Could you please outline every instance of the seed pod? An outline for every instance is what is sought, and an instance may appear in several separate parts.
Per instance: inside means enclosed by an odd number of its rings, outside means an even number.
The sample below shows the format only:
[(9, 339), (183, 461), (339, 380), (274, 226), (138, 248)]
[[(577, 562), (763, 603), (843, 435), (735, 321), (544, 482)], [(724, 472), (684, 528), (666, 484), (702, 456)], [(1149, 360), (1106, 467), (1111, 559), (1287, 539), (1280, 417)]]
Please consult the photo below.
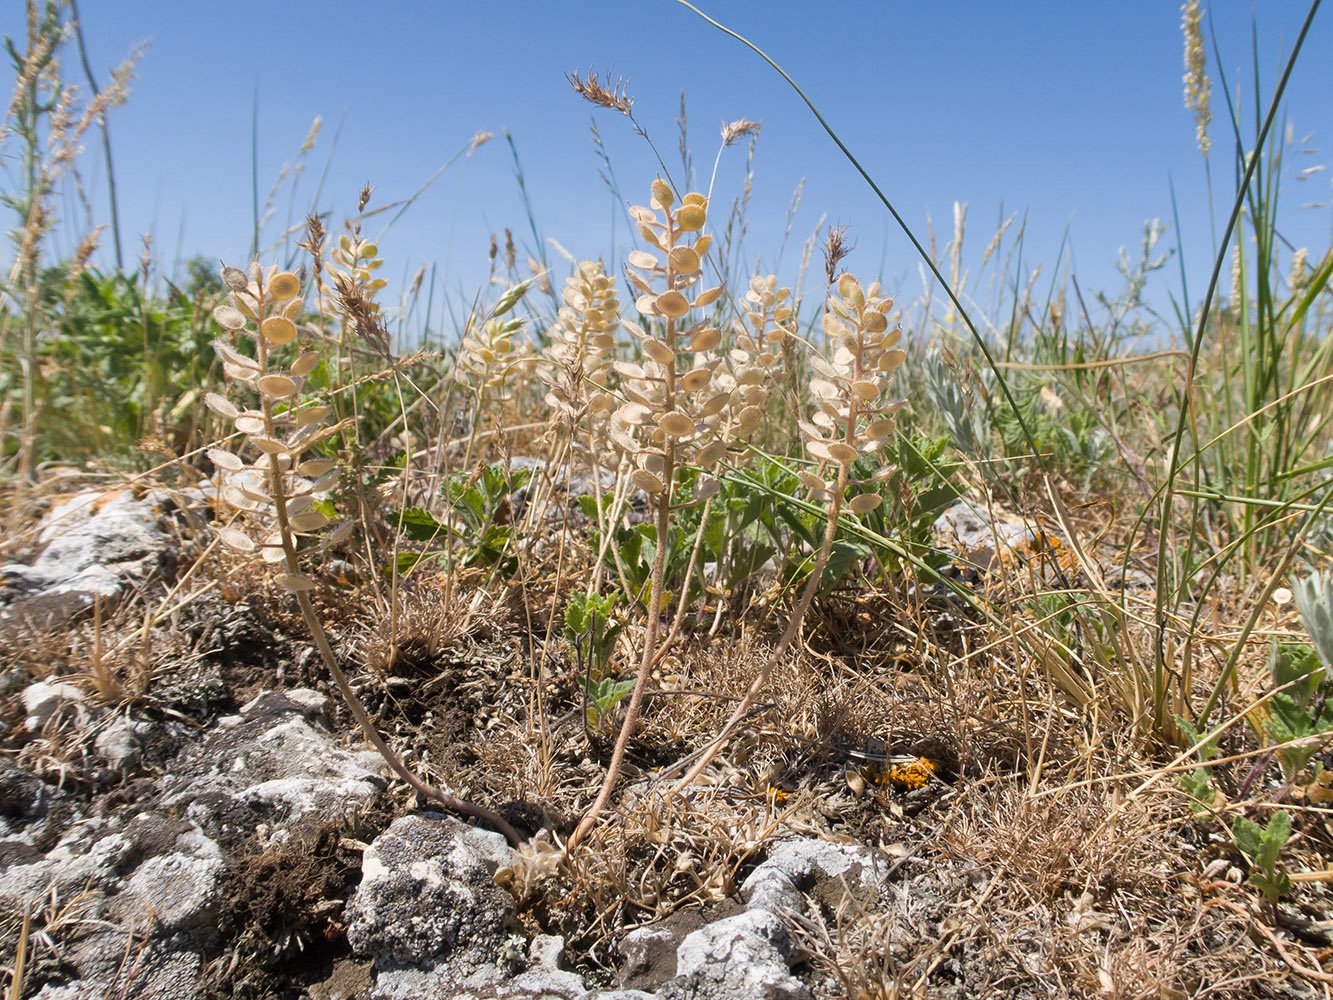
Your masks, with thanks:
[(686, 245), (680, 245), (673, 248), (668, 257), (668, 263), (672, 271), (686, 275), (692, 274), (700, 269), (700, 259), (697, 253), (690, 247)]
[(245, 272), (238, 268), (228, 266), (224, 266), (221, 272), (222, 279), (229, 289), (235, 292), (240, 292), (245, 290), (248, 285), (248, 278)]
[(289, 524), (293, 530), (299, 532), (306, 532), (318, 530), (328, 525), (331, 520), (325, 515), (317, 510), (290, 517)]
[(667, 345), (656, 339), (648, 339), (643, 341), (642, 348), (645, 354), (653, 360), (664, 365), (672, 364), (675, 359), (675, 353)]
[(291, 367), (290, 374), (297, 377), (301, 377), (307, 375), (318, 367), (322, 355), (317, 351), (311, 351), (302, 354)]
[(244, 329), (246, 322), (246, 317), (231, 304), (221, 304), (213, 310), (214, 319), (222, 326), (227, 329), (234, 330)]
[(331, 409), (326, 406), (315, 406), (297, 411), (292, 418), (297, 427), (305, 427), (319, 422), (329, 415)]
[(668, 210), (674, 203), (675, 199), (674, 194), (669, 184), (658, 177), (651, 186), (651, 195), (654, 208), (661, 210)]
[(851, 386), (852, 391), (861, 401), (869, 401), (875, 399), (879, 393), (879, 387), (874, 381), (861, 379), (853, 382)]
[(273, 455), (285, 453), (289, 450), (287, 445), (283, 442), (278, 440), (260, 435), (254, 435), (249, 438), (251, 444), (267, 454)]
[(235, 419), (240, 413), (226, 397), (210, 392), (205, 394), (204, 401), (206, 407), (215, 413), (227, 419)]
[(261, 327), (262, 332), (267, 341), (274, 345), (283, 345), (296, 339), (296, 330), (295, 323), (283, 316), (275, 315), (265, 319)]
[(687, 415), (677, 412), (670, 412), (662, 415), (658, 422), (664, 432), (674, 438), (686, 437), (694, 432), (695, 428), (694, 422)]
[(354, 522), (346, 520), (339, 523), (325, 538), (324, 547), (332, 547), (337, 545), (349, 537), (354, 529)]
[(235, 418), (234, 423), (237, 430), (246, 434), (262, 434), (266, 428), (262, 416), (258, 416), (246, 413)]
[(669, 318), (679, 318), (685, 315), (690, 308), (688, 300), (678, 291), (671, 289), (655, 297), (654, 304), (659, 313)]
[(337, 467), (337, 461), (328, 459), (311, 459), (300, 463), (296, 470), (299, 475), (307, 477), (320, 477)]
[(206, 454), (217, 468), (229, 471), (238, 471), (244, 467), (244, 463), (239, 457), (232, 453), (219, 448), (208, 448)]
[(874, 510), (881, 506), (883, 499), (880, 495), (871, 493), (856, 495), (850, 501), (848, 506), (853, 513), (860, 515)]
[(712, 379), (713, 371), (709, 368), (697, 368), (679, 376), (679, 387), (686, 392), (696, 392), (707, 386)]
[(827, 447), (829, 457), (833, 460), (845, 465), (850, 465), (858, 457), (855, 449), (842, 442), (830, 442)]
[(717, 347), (721, 340), (721, 334), (719, 329), (715, 327), (708, 327), (695, 334), (690, 341), (690, 350), (696, 352), (710, 351)]
[(695, 308), (702, 308), (710, 305), (719, 298), (723, 291), (722, 286), (717, 286), (706, 290), (698, 295), (691, 305)]
[(273, 276), (270, 280), (268, 286), (269, 295), (274, 299), (279, 300), (291, 299), (300, 291), (300, 281), (294, 273), (284, 271)]
[(665, 486), (658, 476), (644, 469), (638, 469), (633, 472), (631, 479), (636, 486), (651, 495), (659, 495), (665, 492)]
[(240, 552), (253, 552), (256, 546), (253, 540), (243, 531), (234, 527), (227, 526), (217, 529), (217, 536), (220, 542), (227, 547)]
[(676, 219), (678, 228), (685, 232), (696, 232), (703, 228), (706, 222), (706, 210), (698, 205), (684, 205), (677, 214)]
[(311, 591), (314, 587), (314, 583), (307, 576), (297, 573), (284, 573), (275, 575), (274, 582), (283, 589), (293, 593)]
[(270, 374), (260, 378), (257, 384), (259, 389), (263, 394), (271, 399), (284, 399), (293, 395), (297, 389), (296, 381), (286, 376), (277, 374)]

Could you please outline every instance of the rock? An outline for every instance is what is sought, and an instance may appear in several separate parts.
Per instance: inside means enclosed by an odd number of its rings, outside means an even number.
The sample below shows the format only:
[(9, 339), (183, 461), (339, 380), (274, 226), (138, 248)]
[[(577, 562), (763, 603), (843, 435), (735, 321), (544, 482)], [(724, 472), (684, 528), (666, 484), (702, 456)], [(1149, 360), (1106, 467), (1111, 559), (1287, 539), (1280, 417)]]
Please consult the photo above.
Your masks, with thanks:
[(154, 726), (147, 721), (118, 717), (95, 738), (94, 743), (95, 750), (101, 754), (110, 770), (116, 772), (132, 771), (140, 763), (144, 741), (153, 732)]
[(88, 489), (54, 505), (38, 526), (38, 542), (44, 547), (31, 566), (16, 564), (0, 565), (0, 575), (12, 593), (8, 607), (0, 611), (0, 624), (27, 620), (48, 627), (90, 609), (97, 598), (116, 599), (124, 590), (140, 585), (163, 568), (168, 542), (159, 511), (152, 501), (136, 501), (129, 489), (109, 494)]
[(494, 866), (470, 847), (468, 827), (451, 817), (429, 814), (399, 818), (367, 848), (362, 861), (363, 880), (346, 907), (347, 934), (354, 953), (376, 957), (376, 962), (421, 966), (447, 958), (451, 966), (450, 975), (457, 980), (497, 960), (514, 912), (514, 899), (492, 881)]
[(0, 757), (0, 818), (23, 820), (33, 820), (45, 815), (57, 793), (40, 778), (20, 769), (4, 757)]
[[(655, 987), (676, 975), (675, 952), (680, 943), (671, 929), (658, 924), (654, 924), (634, 929), (623, 938), (619, 946), (623, 959), (618, 970), (622, 982), (631, 983), (637, 982)], [(664, 968), (669, 957), (669, 969)]]
[[(804, 838), (783, 842), (772, 850), (768, 859), (757, 867), (741, 886), (741, 895), (748, 907), (764, 909), (776, 914), (804, 912), (805, 906), (800, 894), (824, 895), (831, 890), (839, 898), (847, 888), (861, 896), (859, 901), (864, 902), (875, 895), (884, 882), (885, 874), (878, 855), (868, 847)], [(826, 899), (835, 909), (841, 898)]]
[(118, 915), (122, 921), (129, 921), (137, 930), (151, 926), (155, 936), (169, 936), (216, 925), (217, 907), (222, 900), (225, 865), (221, 860), (195, 858), (180, 853), (150, 859), (138, 868), (117, 898), (127, 903)]
[(528, 951), (528, 969), (512, 978), (497, 989), (496, 996), (502, 998), (541, 998), (545, 1000), (575, 1000), (587, 995), (587, 987), (583, 977), (562, 969), (565, 952), (564, 937), (552, 935), (538, 935), (531, 941)]
[(659, 1000), (696, 1000), (813, 1000), (810, 991), (789, 973), (787, 959), (793, 947), (787, 921), (766, 909), (754, 908), (714, 922), (687, 936), (677, 952), (678, 975), (658, 991)]
[(952, 542), (962, 555), (983, 572), (994, 569), (1002, 552), (1031, 545), (1038, 537), (1036, 530), (1016, 516), (997, 509), (992, 518), (983, 502), (960, 499), (947, 508), (934, 522), (934, 530), (947, 542)]
[[(207, 995), (201, 978), (202, 964), (200, 956), (193, 951), (173, 951), (159, 944), (127, 940), (126, 934), (118, 930), (102, 930), (83, 938), (73, 950), (70, 959), (75, 968), (96, 970), (73, 982), (57, 986), (48, 985), (34, 996), (47, 1000), (114, 996), (126, 1000), (200, 1000)], [(126, 963), (125, 957), (128, 949), (134, 949), (134, 962)]]
[(332, 729), (335, 716), (334, 704), (331, 698), (316, 690), (305, 688), (296, 688), (284, 692), (285, 699), (300, 710), (303, 716), (310, 722), (328, 729)]
[(303, 707), (277, 692), (264, 692), (243, 707), (239, 717), (222, 720), (203, 744), (187, 752), (174, 766), (189, 775), (165, 778), (164, 807), (183, 813), (215, 837), (225, 840), (249, 835), (262, 821), (267, 837), (280, 840), (294, 823), (308, 820), (327, 825), (356, 815), (376, 800), (387, 785), (380, 756), (374, 751), (351, 752), (337, 745), (327, 731), (306, 720)]
[(26, 687), (22, 693), (21, 700), (26, 714), (25, 727), (30, 732), (40, 731), (63, 704), (81, 704), (84, 698), (84, 692), (79, 688), (71, 684), (60, 682), (36, 682)]

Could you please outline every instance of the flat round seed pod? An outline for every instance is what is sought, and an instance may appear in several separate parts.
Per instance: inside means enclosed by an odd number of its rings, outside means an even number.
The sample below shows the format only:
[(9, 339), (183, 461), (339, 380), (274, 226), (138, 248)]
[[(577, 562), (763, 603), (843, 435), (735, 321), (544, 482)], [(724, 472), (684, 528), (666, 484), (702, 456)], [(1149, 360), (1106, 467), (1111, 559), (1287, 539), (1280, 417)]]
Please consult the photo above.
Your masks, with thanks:
[(879, 387), (874, 381), (862, 379), (853, 382), (851, 387), (854, 394), (862, 401), (869, 401), (875, 399), (879, 393)]
[(695, 334), (690, 341), (690, 350), (695, 352), (710, 351), (717, 347), (721, 340), (721, 334), (719, 329), (715, 327), (708, 327)]
[(329, 406), (312, 406), (298, 411), (292, 417), (295, 426), (301, 428), (315, 424), (325, 419), (331, 412)]
[(243, 530), (228, 526), (217, 529), (217, 536), (220, 542), (225, 546), (239, 552), (253, 552), (256, 547), (254, 541)]
[(856, 450), (843, 442), (831, 442), (828, 446), (829, 457), (838, 462), (844, 464), (849, 464), (854, 461), (858, 456)]
[(283, 589), (293, 593), (311, 591), (314, 587), (314, 583), (310, 578), (302, 574), (284, 573), (275, 575), (274, 582)]
[(638, 469), (633, 472), (631, 479), (636, 486), (651, 495), (659, 495), (665, 492), (665, 487), (661, 479), (653, 473), (643, 469)]
[(234, 419), (238, 416), (240, 411), (225, 397), (216, 393), (209, 392), (204, 395), (204, 402), (207, 408), (217, 414), (227, 419)]
[(214, 319), (225, 329), (236, 330), (244, 329), (246, 322), (246, 317), (232, 305), (223, 303), (213, 310)]
[(268, 454), (274, 455), (284, 453), (288, 451), (288, 447), (284, 442), (271, 438), (259, 435), (250, 436), (250, 443), (260, 450)]
[(666, 434), (675, 438), (685, 437), (693, 433), (695, 429), (695, 424), (687, 415), (677, 412), (670, 412), (663, 415), (658, 421), (659, 425)]
[(722, 293), (723, 289), (721, 286), (716, 286), (700, 293), (694, 300), (692, 304), (693, 308), (702, 308), (710, 305), (718, 299)]
[(668, 264), (673, 272), (688, 275), (698, 271), (700, 267), (700, 257), (690, 246), (680, 245), (673, 248), (668, 256)]
[(318, 511), (311, 511), (290, 518), (289, 523), (293, 530), (299, 532), (315, 531), (321, 529), (330, 523), (330, 518)]
[(726, 449), (725, 441), (715, 440), (698, 451), (695, 457), (695, 464), (706, 469), (711, 468), (725, 455)]
[(642, 342), (643, 353), (660, 364), (667, 365), (674, 363), (675, 355), (671, 348), (659, 340), (650, 338)]
[(232, 453), (219, 448), (208, 448), (206, 454), (217, 468), (229, 471), (238, 471), (246, 466), (239, 457)]
[(293, 298), (300, 291), (300, 281), (294, 273), (284, 271), (273, 276), (269, 283), (268, 290), (271, 297), (278, 300), (283, 300)]
[(279, 315), (266, 317), (261, 326), (261, 330), (266, 340), (275, 345), (283, 345), (295, 340), (297, 331), (295, 325), (291, 320)]
[(712, 379), (713, 372), (708, 368), (698, 368), (684, 374), (679, 379), (680, 388), (687, 392), (696, 392), (704, 388)]
[(272, 399), (284, 399), (294, 394), (297, 389), (296, 381), (286, 376), (277, 374), (270, 374), (260, 378), (257, 383), (259, 390), (266, 396)]
[(679, 318), (685, 315), (690, 307), (688, 300), (680, 292), (673, 289), (658, 295), (654, 301), (657, 311), (662, 315), (672, 318)]
[(876, 509), (881, 506), (884, 498), (876, 494), (869, 493), (858, 495), (852, 498), (848, 505), (852, 512), (859, 515), (867, 513)]

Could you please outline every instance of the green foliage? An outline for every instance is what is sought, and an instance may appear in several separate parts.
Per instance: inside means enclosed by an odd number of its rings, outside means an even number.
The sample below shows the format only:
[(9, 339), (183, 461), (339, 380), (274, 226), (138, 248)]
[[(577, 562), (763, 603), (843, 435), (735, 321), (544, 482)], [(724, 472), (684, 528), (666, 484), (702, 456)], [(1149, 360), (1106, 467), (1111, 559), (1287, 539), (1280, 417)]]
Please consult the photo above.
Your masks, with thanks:
[[(422, 508), (408, 508), (395, 519), (410, 540), (429, 544), (441, 537), (451, 538), (460, 543), (462, 566), (492, 567), (504, 578), (510, 578), (517, 569), (517, 557), (508, 551), (515, 532), (513, 524), (501, 523), (500, 512), (507, 509), (509, 494), (525, 485), (531, 477), (530, 469), (513, 469), (507, 477), (504, 465), (498, 463), (482, 467), (472, 476), (456, 472), (447, 478), (441, 489), (441, 497), (454, 519), (439, 520)], [(441, 558), (445, 552), (400, 553), (398, 571), (405, 572), (424, 560)]]
[(1236, 817), (1231, 832), (1234, 843), (1251, 861), (1253, 868), (1248, 881), (1262, 892), (1275, 910), (1278, 900), (1291, 889), (1291, 880), (1281, 863), (1280, 855), (1291, 834), (1290, 816), (1283, 809), (1272, 814), (1266, 826), (1262, 827), (1242, 815)]
[[(1266, 727), (1271, 737), (1279, 744), (1321, 736), (1333, 729), (1333, 713), (1324, 714), (1323, 710), (1328, 692), (1326, 673), (1313, 647), (1303, 644), (1274, 642), (1270, 649), (1269, 668), (1275, 687), (1280, 688), (1268, 701), (1269, 716)], [(1286, 781), (1292, 783), (1311, 758), (1320, 751), (1320, 743), (1314, 741), (1309, 745), (1280, 747), (1278, 753)]]
[(563, 635), (580, 671), (593, 679), (599, 679), (612, 673), (612, 659), (616, 640), (623, 628), (623, 623), (612, 623), (611, 618), (617, 599), (615, 595), (605, 596), (577, 591), (570, 594), (566, 605)]
[(591, 677), (584, 677), (584, 690), (588, 698), (587, 713), (587, 722), (592, 729), (600, 729), (620, 701), (633, 690), (634, 680), (621, 680), (614, 677), (605, 677), (595, 681)]
[[(147, 435), (157, 435), (176, 450), (186, 451), (191, 443), (203, 388), (209, 385), (215, 357), (210, 345), (214, 332), (208, 313), (213, 301), (202, 298), (191, 300), (172, 287), (163, 299), (144, 292), (138, 275), (87, 271), (72, 279), (60, 268), (45, 271), (39, 293), (51, 332), (38, 342), (37, 404), (40, 410), (37, 426), (39, 457), (73, 461), (95, 457), (124, 465), (142, 464), (136, 445)], [(0, 358), (0, 396), (15, 402), (22, 393), (22, 376), (17, 357)]]
[(879, 508), (861, 517), (862, 523), (876, 533), (894, 539), (904, 554), (885, 548), (876, 553), (887, 572), (896, 573), (906, 569), (908, 557), (936, 569), (946, 564), (950, 556), (935, 546), (934, 523), (947, 508), (964, 494), (953, 477), (954, 467), (943, 463), (951, 441), (948, 436), (915, 434), (898, 436), (894, 445), (892, 472), (878, 490), (886, 499)]
[(1320, 662), (1327, 668), (1333, 668), (1333, 574), (1315, 573), (1296, 583), (1294, 595), (1302, 621), (1311, 639)]
[[(1196, 821), (1216, 816), (1220, 794), (1212, 783), (1210, 766), (1200, 766), (1192, 772), (1180, 775), (1178, 780), (1182, 788), (1191, 798), (1191, 812)], [(1221, 731), (1215, 734), (1208, 741), (1202, 741), (1202, 735), (1190, 720), (1176, 715), (1175, 722), (1178, 728), (1190, 745), (1198, 747), (1197, 751), (1200, 761), (1205, 763), (1217, 756)]]
[(612, 623), (612, 614), (617, 601), (616, 595), (604, 596), (577, 591), (570, 594), (566, 605), (563, 635), (580, 675), (580, 682), (587, 701), (586, 715), (588, 726), (599, 729), (618, 703), (633, 689), (634, 682), (619, 679), (612, 666), (616, 640), (623, 628), (623, 623)]

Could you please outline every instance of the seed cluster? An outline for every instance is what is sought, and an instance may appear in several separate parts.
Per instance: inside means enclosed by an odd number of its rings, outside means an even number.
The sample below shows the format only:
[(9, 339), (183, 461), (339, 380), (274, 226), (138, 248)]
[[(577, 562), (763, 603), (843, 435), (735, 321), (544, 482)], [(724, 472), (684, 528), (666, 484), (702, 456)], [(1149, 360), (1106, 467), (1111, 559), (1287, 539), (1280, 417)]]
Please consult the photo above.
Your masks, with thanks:
[[(800, 428), (806, 440), (806, 451), (822, 465), (841, 465), (845, 473), (859, 457), (880, 451), (894, 427), (893, 414), (904, 405), (904, 401), (887, 399), (888, 376), (905, 361), (905, 352), (897, 346), (902, 330), (888, 322), (894, 301), (881, 295), (878, 281), (865, 292), (853, 276), (844, 272), (829, 295), (822, 325), (829, 338), (831, 355), (828, 359), (813, 357), (810, 363), (819, 376), (809, 383), (816, 406), (809, 421), (801, 421)], [(812, 471), (802, 471), (799, 476), (817, 499), (830, 499), (836, 482)], [(871, 491), (854, 496), (847, 505), (857, 515), (878, 508), (883, 498)], [(849, 481), (854, 485), (869, 486), (889, 474), (885, 469), (869, 479)]]
[[(628, 256), (627, 278), (639, 294), (635, 304), (639, 312), (652, 320), (650, 333), (631, 321), (622, 323), (638, 345), (640, 361), (617, 361), (613, 367), (623, 378), (621, 389), (628, 400), (612, 414), (611, 439), (635, 459), (634, 483), (653, 497), (669, 496), (675, 468), (681, 463), (692, 463), (709, 472), (726, 452), (726, 439), (718, 433), (732, 400), (732, 391), (715, 380), (723, 359), (716, 351), (721, 342), (721, 331), (706, 318), (691, 323), (687, 320), (692, 310), (703, 310), (722, 295), (721, 286), (692, 291), (702, 281), (705, 258), (712, 241), (709, 235), (699, 235), (707, 220), (707, 199), (699, 193), (686, 194), (677, 208), (671, 187), (660, 179), (653, 184), (651, 207), (635, 206), (630, 211), (642, 239), (656, 251), (633, 250)], [(716, 486), (716, 480), (704, 479), (696, 496)]]
[[(216, 307), (214, 317), (229, 335), (213, 342), (230, 384), (258, 395), (258, 408), (239, 409), (225, 396), (210, 392), (204, 399), (210, 410), (232, 423), (254, 455), (252, 462), (231, 451), (215, 447), (206, 452), (221, 475), (220, 499), (239, 513), (235, 521), (219, 530), (219, 539), (225, 546), (244, 553), (258, 550), (263, 561), (281, 568), (274, 581), (291, 592), (311, 589), (313, 582), (296, 568), (297, 538), (323, 532), (333, 520), (317, 507), (320, 497), (338, 481), (335, 460), (302, 456), (343, 429), (350, 421), (327, 425), (330, 407), (300, 399), (305, 378), (322, 362), (319, 350), (299, 351), (286, 369), (273, 366), (274, 352), (297, 345), (297, 320), (303, 307), (298, 276), (272, 267), (265, 275), (256, 263), (248, 273), (234, 267), (224, 268), (222, 276), (231, 293), (229, 303)], [(321, 548), (339, 544), (352, 529), (351, 521), (343, 521), (324, 536)], [(253, 356), (236, 349), (240, 337), (256, 345)]]

